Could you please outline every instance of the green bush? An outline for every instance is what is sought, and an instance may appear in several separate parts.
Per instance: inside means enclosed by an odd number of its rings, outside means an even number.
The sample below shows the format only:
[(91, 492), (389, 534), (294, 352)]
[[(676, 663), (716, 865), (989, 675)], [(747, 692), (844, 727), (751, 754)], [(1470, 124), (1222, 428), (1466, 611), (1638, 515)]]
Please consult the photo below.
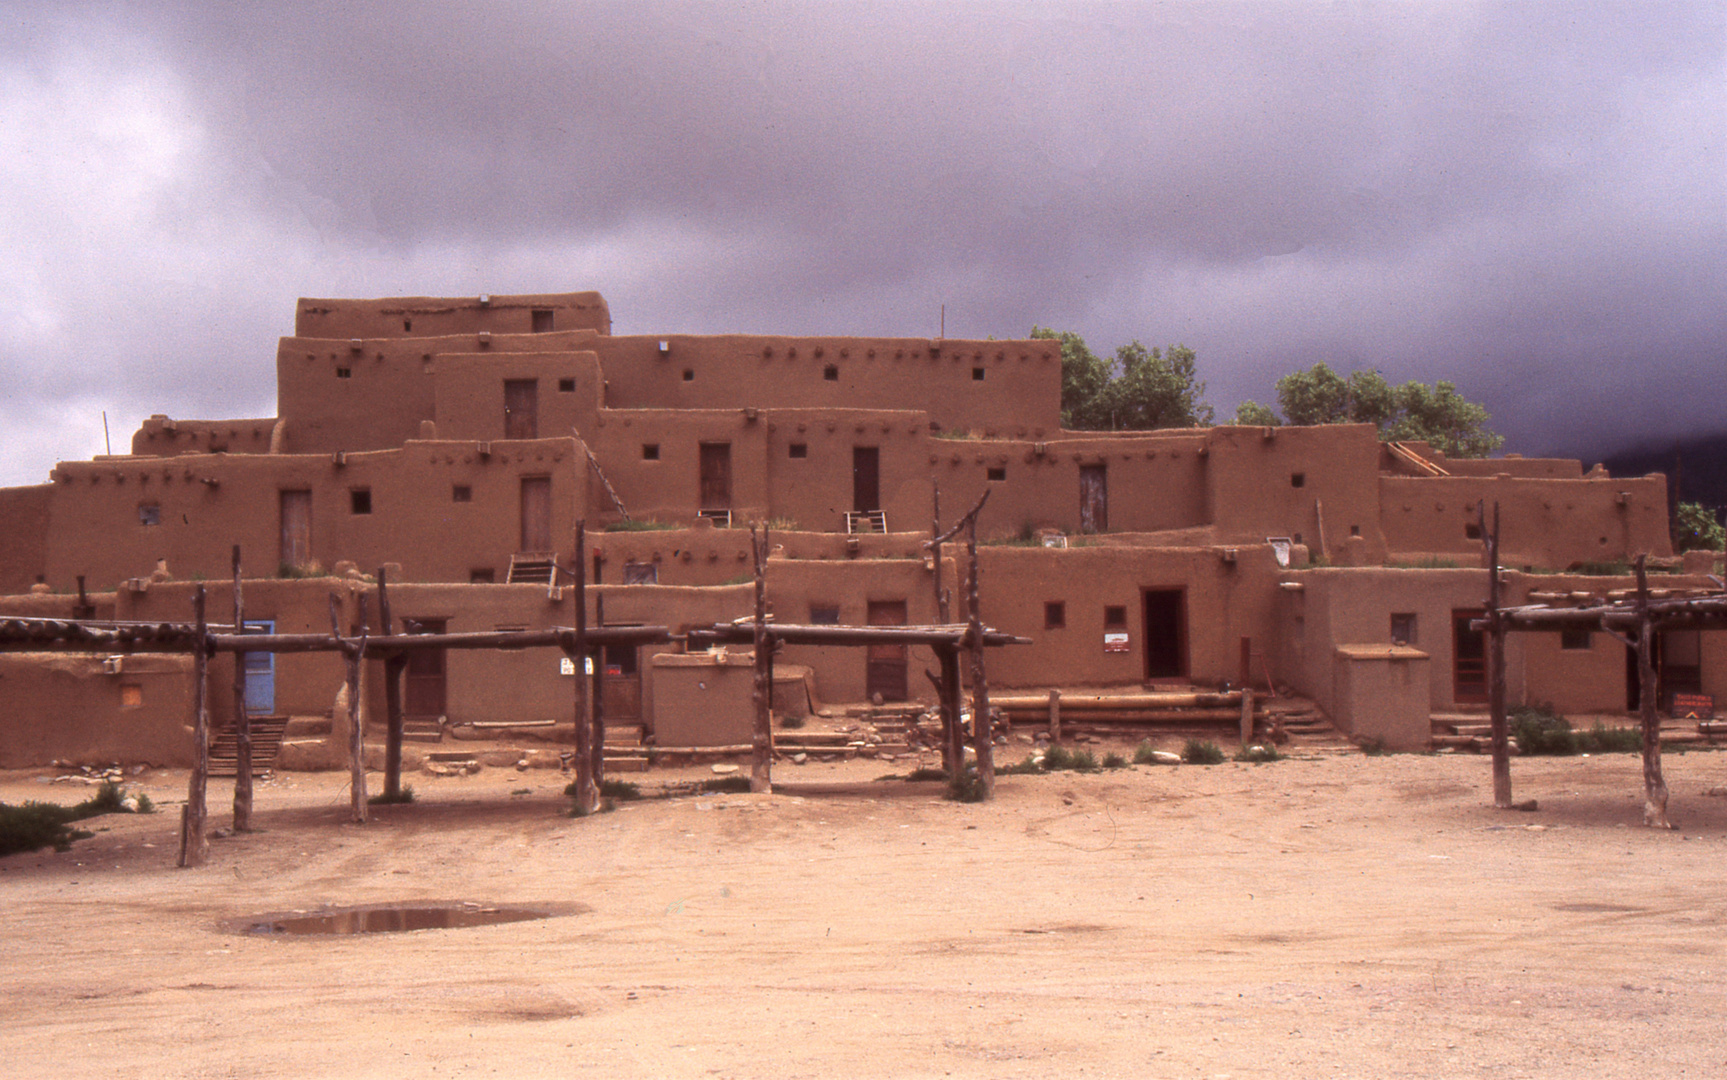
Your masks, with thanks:
[(1132, 760), (1134, 764), (1158, 764), (1155, 756), (1156, 748), (1148, 741), (1142, 741), (1135, 749)]
[(1234, 760), (1239, 762), (1258, 763), (1274, 762), (1280, 760), (1284, 757), (1275, 746), (1267, 744), (1253, 744), (1241, 748), (1234, 756)]
[(603, 797), (607, 797), (620, 801), (630, 801), (639, 800), (643, 798), (640, 786), (632, 782), (614, 779), (604, 779), (600, 785), (599, 791)]
[(1058, 771), (1073, 768), (1073, 753), (1059, 744), (1053, 743), (1045, 750), (1041, 763), (1044, 770), (1049, 771)]
[(375, 795), (368, 798), (368, 805), (412, 804), (416, 796), (411, 785), (402, 785), (397, 793), (393, 795), (386, 792)]
[(1517, 706), (1508, 715), (1510, 734), (1516, 739), (1520, 752), (1525, 755), (1560, 756), (1573, 755), (1579, 752), (1579, 741), (1568, 720), (1548, 710), (1530, 706)]
[(946, 797), (951, 800), (966, 803), (978, 803), (984, 801), (986, 793), (981, 779), (974, 768), (967, 768), (962, 774), (950, 780)]
[[(125, 806), (126, 795), (120, 784), (104, 783), (92, 797), (71, 807), (31, 801), (16, 808), (0, 802), (0, 856), (33, 851), (49, 846), (58, 851), (68, 851), (73, 842), (90, 837), (94, 833), (70, 827), (72, 822), (106, 814), (129, 812)], [(141, 794), (137, 798), (137, 813), (154, 812), (154, 804)]]
[(946, 771), (938, 767), (923, 766), (915, 769), (904, 778), (909, 782), (938, 780), (943, 781), (949, 779)]
[(748, 776), (734, 775), (704, 780), (699, 786), (700, 791), (708, 793), (748, 793), (751, 789), (751, 780)]
[(998, 769), (998, 775), (1040, 775), (1044, 770), (1042, 765), (1035, 757), (1028, 755), (1025, 759), (1016, 764), (1003, 766)]
[(1128, 763), (1125, 757), (1121, 754), (1112, 752), (1106, 755), (1102, 760), (1102, 768), (1109, 770), (1115, 770), (1126, 768)]
[(1587, 732), (1577, 732), (1578, 746), (1585, 753), (1640, 753), (1642, 749), (1642, 734), (1639, 727), (1622, 727), (1608, 728), (1598, 720)]
[(1190, 764), (1216, 765), (1225, 762), (1225, 753), (1215, 743), (1190, 737), (1185, 743), (1181, 755), (1183, 761)]

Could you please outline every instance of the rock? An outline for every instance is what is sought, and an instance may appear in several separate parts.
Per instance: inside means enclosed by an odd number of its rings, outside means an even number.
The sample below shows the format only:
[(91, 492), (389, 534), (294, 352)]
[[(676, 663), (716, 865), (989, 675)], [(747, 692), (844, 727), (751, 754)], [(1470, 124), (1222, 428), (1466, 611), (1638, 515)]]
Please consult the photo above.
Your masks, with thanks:
[(121, 800), (121, 807), (128, 812), (138, 813), (140, 804), (137, 796), (129, 795)]
[(739, 766), (735, 764), (718, 763), (711, 766), (712, 773), (723, 775), (737, 773), (739, 770)]
[(1727, 797), (1727, 785), (1717, 785), (1704, 792), (1705, 796), (1723, 797)]
[(530, 766), (530, 760), (524, 757), (516, 761), (514, 766), (517, 771), (526, 771)]
[(808, 760), (808, 754), (800, 752), (792, 755), (790, 760), (794, 763), (799, 764), (805, 764)]
[(1180, 755), (1172, 752), (1159, 750), (1161, 751), (1152, 751), (1152, 759), (1154, 764), (1173, 765), (1178, 765), (1182, 762)]
[(434, 761), (426, 761), (422, 767), (424, 773), (435, 776), (450, 776), (457, 775), (458, 770), (448, 765)]

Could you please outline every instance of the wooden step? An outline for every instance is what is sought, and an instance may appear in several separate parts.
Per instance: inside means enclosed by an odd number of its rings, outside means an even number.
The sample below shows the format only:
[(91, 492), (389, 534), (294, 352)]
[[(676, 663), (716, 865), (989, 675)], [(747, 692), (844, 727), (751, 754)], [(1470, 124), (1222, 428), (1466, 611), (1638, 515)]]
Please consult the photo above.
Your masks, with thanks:
[[(252, 717), (250, 722), (252, 774), (255, 778), (273, 771), (289, 719), (285, 716)], [(237, 733), (230, 725), (215, 731), (209, 750), (209, 777), (237, 777)]]

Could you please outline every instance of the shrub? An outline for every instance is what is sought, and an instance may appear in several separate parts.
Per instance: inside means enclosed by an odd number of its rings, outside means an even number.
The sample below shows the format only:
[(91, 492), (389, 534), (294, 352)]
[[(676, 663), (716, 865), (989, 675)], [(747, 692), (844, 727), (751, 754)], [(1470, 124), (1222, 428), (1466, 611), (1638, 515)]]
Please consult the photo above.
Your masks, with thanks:
[(1126, 768), (1128, 763), (1125, 757), (1118, 753), (1111, 752), (1102, 759), (1102, 768), (1109, 770), (1114, 770)]
[(1076, 750), (1070, 755), (1069, 768), (1079, 772), (1097, 772), (1100, 767), (1096, 758), (1090, 750)]
[(938, 780), (943, 781), (949, 779), (946, 771), (938, 767), (923, 766), (915, 769), (904, 778), (909, 782)]
[(671, 531), (686, 527), (676, 523), (664, 523), (653, 520), (632, 520), (609, 523), (605, 528), (606, 532)]
[(713, 793), (748, 793), (751, 789), (751, 780), (748, 776), (734, 775), (704, 780), (699, 786), (700, 792)]
[[(127, 796), (120, 785), (111, 782), (103, 784), (91, 798), (71, 807), (31, 801), (16, 808), (0, 802), (0, 856), (32, 851), (51, 845), (58, 851), (67, 851), (74, 841), (91, 837), (93, 833), (71, 827), (71, 822), (111, 813), (131, 812), (125, 805)], [(154, 812), (154, 806), (144, 795), (136, 799), (137, 812)]]
[(967, 768), (958, 776), (950, 780), (946, 797), (951, 800), (966, 803), (976, 803), (984, 801), (985, 793), (983, 783), (974, 768)]
[(806, 724), (806, 718), (801, 716), (792, 716), (789, 715), (781, 717), (780, 724), (781, 728), (787, 730), (794, 730), (803, 728)]
[(1225, 753), (1215, 743), (1190, 737), (1185, 743), (1181, 755), (1183, 761), (1190, 764), (1216, 765), (1225, 761)]
[(1234, 760), (1241, 762), (1257, 763), (1274, 762), (1282, 759), (1284, 755), (1279, 752), (1276, 747), (1268, 744), (1254, 744), (1242, 747), (1234, 756)]
[(1005, 775), (1038, 775), (1044, 771), (1043, 766), (1035, 757), (1028, 755), (1024, 760), (1016, 764), (1003, 766), (998, 769), (998, 774)]
[(1132, 760), (1134, 764), (1158, 764), (1155, 756), (1156, 748), (1148, 741), (1142, 741), (1135, 749)]
[(411, 785), (402, 785), (394, 795), (384, 792), (368, 798), (368, 805), (412, 804), (416, 796)]
[(1511, 710), (1509, 717), (1510, 732), (1517, 742), (1520, 751), (1526, 755), (1542, 755), (1555, 756), (1572, 755), (1579, 752), (1578, 739), (1569, 722), (1563, 717), (1544, 709), (1528, 706), (1520, 706)]
[(604, 779), (601, 784), (599, 790), (601, 795), (620, 801), (630, 801), (639, 800), (643, 798), (639, 785), (631, 782), (615, 779)]
[(1597, 753), (1640, 753), (1642, 749), (1642, 734), (1640, 728), (1630, 727), (1609, 728), (1598, 721), (1586, 732), (1577, 732), (1578, 747), (1584, 752)]

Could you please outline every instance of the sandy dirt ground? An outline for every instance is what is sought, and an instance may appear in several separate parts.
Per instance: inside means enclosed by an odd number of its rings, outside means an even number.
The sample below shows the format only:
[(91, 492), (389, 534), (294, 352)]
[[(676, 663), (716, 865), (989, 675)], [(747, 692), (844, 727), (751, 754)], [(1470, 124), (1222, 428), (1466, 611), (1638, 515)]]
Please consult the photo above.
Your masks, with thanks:
[[(944, 802), (937, 784), (874, 780), (906, 762), (779, 766), (775, 796), (709, 795), (623, 804), (613, 813), (571, 820), (557, 772), (490, 769), (470, 778), (415, 776), (416, 804), (377, 808), (369, 825), (347, 825), (345, 775), (288, 774), (259, 787), (256, 833), (215, 840), (207, 867), (175, 869), (175, 830), (186, 774), (151, 771), (131, 782), (164, 806), (156, 816), (105, 816), (75, 849), (0, 858), (5, 934), (0, 1074), (9, 1077), (1209, 1077), (1716, 1077), (1727, 1075), (1727, 799), (1706, 792), (1727, 783), (1727, 752), (1667, 756), (1675, 832), (1641, 827), (1639, 760), (1627, 755), (1513, 762), (1517, 797), (1540, 800), (1536, 813), (1493, 811), (1484, 757), (1325, 755), (1261, 765), (1142, 767), (1110, 773), (1004, 777), (990, 805)], [(581, 905), (576, 914), (507, 925), (326, 938), (259, 936), (229, 928), (229, 919), (326, 906), (411, 901)], [(18, 771), (0, 775), (0, 802), (84, 795)], [(212, 785), (212, 826), (228, 824), (229, 781)], [(645, 785), (713, 775), (700, 769), (646, 774)]]

